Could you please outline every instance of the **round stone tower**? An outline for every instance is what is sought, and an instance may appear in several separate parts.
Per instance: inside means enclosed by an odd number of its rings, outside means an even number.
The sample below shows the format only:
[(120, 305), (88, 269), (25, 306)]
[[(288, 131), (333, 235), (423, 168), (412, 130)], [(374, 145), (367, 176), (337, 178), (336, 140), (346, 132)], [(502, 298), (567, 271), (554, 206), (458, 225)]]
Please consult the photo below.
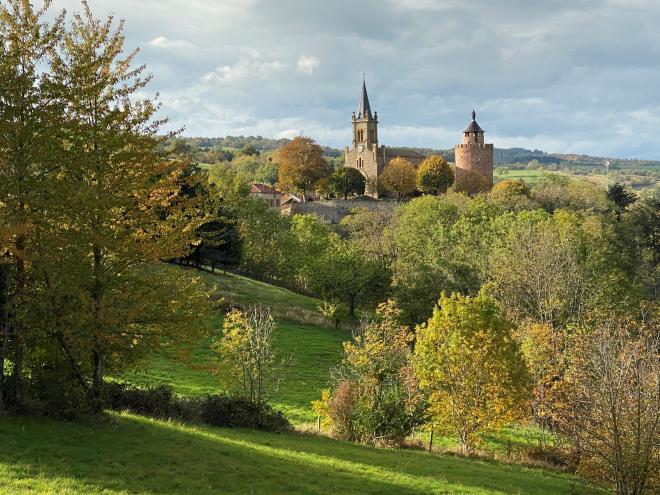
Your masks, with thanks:
[(474, 182), (471, 178), (475, 174), (479, 174), (486, 178), (489, 186), (493, 186), (493, 144), (486, 144), (484, 140), (484, 132), (476, 121), (476, 113), (473, 109), (472, 114), (472, 120), (464, 132), (463, 143), (455, 145), (455, 179), (457, 184), (468, 181)]

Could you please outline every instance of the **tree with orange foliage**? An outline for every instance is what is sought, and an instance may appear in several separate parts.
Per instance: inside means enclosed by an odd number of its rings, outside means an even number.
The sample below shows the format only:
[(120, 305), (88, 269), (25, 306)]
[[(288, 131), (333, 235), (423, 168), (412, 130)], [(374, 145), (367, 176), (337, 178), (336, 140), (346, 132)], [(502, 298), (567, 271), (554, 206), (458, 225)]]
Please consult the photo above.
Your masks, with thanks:
[(298, 136), (281, 148), (277, 154), (279, 165), (279, 186), (287, 192), (301, 192), (304, 200), (307, 192), (313, 189), (317, 182), (328, 175), (327, 164), (322, 155), (323, 150), (315, 141), (308, 137)]

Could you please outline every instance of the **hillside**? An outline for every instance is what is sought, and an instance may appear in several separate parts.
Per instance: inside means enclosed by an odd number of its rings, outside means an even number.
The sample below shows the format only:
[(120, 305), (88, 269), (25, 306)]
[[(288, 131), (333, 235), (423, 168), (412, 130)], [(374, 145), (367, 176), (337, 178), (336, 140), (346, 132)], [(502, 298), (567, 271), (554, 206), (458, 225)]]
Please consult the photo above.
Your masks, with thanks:
[[(433, 455), (420, 450), (388, 450), (363, 447), (315, 435), (297, 433), (279, 434), (184, 425), (125, 414), (112, 414), (109, 420), (101, 423), (61, 423), (35, 418), (4, 418), (0, 425), (0, 494), (46, 493), (71, 494), (103, 493), (114, 494), (137, 493), (229, 493), (282, 494), (422, 494), (435, 493), (470, 494), (591, 494), (602, 493), (575, 477), (555, 471), (445, 455)], [(278, 345), (281, 351), (294, 357), (293, 367), (274, 402), (297, 425), (310, 427), (315, 420), (309, 404), (327, 384), (330, 368), (340, 361), (342, 341), (349, 337), (348, 331), (331, 329), (310, 322), (314, 317), (317, 300), (240, 276), (200, 273), (226, 302), (268, 305), (279, 320)], [(215, 356), (208, 338), (192, 351), (190, 363), (164, 356), (155, 356), (135, 370), (117, 378), (140, 385), (171, 384), (176, 392), (186, 396), (220, 392), (219, 379), (212, 372)], [(485, 438), (488, 447), (501, 452), (508, 446), (525, 447), (534, 441), (533, 432), (519, 429), (505, 429), (498, 435)], [(453, 442), (447, 438), (436, 438), (435, 446), (450, 447)], [(219, 317), (210, 323), (219, 332), (222, 321)]]
[[(319, 398), (319, 391), (327, 386), (330, 368), (338, 364), (341, 358), (341, 344), (351, 336), (347, 330), (338, 330), (321, 325), (322, 321), (316, 309), (319, 301), (287, 290), (233, 274), (212, 274), (199, 272), (209, 285), (215, 287), (218, 296), (224, 299), (226, 303), (257, 305), (270, 308), (273, 315), (278, 321), (277, 344), (282, 355), (292, 357), (291, 366), (279, 391), (273, 399), (275, 406), (280, 409), (296, 424), (312, 423), (314, 418), (310, 403)], [(171, 385), (176, 393), (183, 395), (200, 395), (218, 393), (222, 391), (220, 380), (214, 373), (214, 366), (217, 361), (217, 354), (211, 347), (216, 335), (221, 331), (223, 320), (219, 317), (210, 322), (215, 336), (199, 342), (198, 347), (182, 354), (190, 359), (176, 359), (169, 356), (155, 356), (143, 363), (134, 371), (125, 373), (116, 378), (142, 386)]]
[(504, 494), (600, 494), (575, 478), (548, 471), (447, 456), (434, 456), (423, 452), (406, 450), (380, 450), (348, 444), (321, 437), (297, 434), (281, 435), (239, 430), (186, 426), (129, 415), (113, 415), (110, 422), (99, 424), (70, 424), (27, 418), (3, 420), (0, 424), (0, 494), (54, 493), (71, 495), (96, 493), (113, 494), (204, 494), (208, 493), (245, 494), (417, 494), (441, 493), (487, 495)]

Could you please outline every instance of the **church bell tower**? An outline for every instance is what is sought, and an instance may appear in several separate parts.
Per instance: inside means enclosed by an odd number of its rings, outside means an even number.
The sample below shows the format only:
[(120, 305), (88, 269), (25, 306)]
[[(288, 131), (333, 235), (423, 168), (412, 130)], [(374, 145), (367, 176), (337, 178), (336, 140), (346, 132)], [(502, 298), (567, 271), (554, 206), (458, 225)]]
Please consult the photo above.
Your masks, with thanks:
[(378, 135), (377, 131), (378, 121), (378, 117), (377, 112), (372, 114), (364, 78), (363, 79), (362, 89), (357, 114), (353, 113), (352, 119), (353, 133), (353, 148), (360, 148), (369, 150), (373, 150), (374, 146), (378, 148)]

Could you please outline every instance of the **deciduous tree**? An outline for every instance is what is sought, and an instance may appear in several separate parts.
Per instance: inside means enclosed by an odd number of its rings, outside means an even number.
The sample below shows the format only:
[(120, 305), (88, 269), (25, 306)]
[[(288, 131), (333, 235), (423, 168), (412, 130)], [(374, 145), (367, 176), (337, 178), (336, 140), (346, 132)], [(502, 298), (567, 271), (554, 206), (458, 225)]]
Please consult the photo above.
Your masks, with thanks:
[(343, 197), (346, 200), (349, 194), (364, 194), (366, 181), (365, 177), (356, 169), (348, 167), (343, 167), (336, 170), (330, 177), (330, 188), (335, 195)]
[(379, 178), (379, 182), (387, 192), (396, 196), (397, 199), (401, 199), (414, 191), (416, 186), (416, 179), (417, 173), (412, 163), (402, 158), (398, 157), (391, 160), (385, 168)]
[(658, 440), (660, 433), (660, 363), (659, 356), (660, 340), (656, 321), (638, 322), (616, 318), (606, 318), (575, 334), (570, 346), (570, 364), (562, 384), (566, 406), (557, 415), (563, 430), (572, 436), (580, 453), (580, 471), (584, 474), (607, 480), (613, 483), (616, 495), (638, 495), (656, 493), (660, 485), (660, 454)]
[(316, 411), (322, 415), (332, 434), (338, 438), (374, 444), (400, 445), (413, 428), (422, 418), (422, 396), (414, 379), (409, 359), (413, 336), (409, 328), (399, 322), (399, 313), (393, 302), (389, 301), (379, 306), (375, 320), (364, 326), (353, 341), (344, 342), (344, 356), (336, 378), (335, 390), (324, 393), (322, 400), (314, 403)]
[(23, 401), (23, 373), (24, 349), (28, 331), (24, 319), (27, 308), (27, 295), (31, 261), (35, 259), (33, 243), (35, 227), (43, 222), (41, 216), (49, 197), (56, 191), (55, 183), (50, 181), (60, 166), (63, 113), (61, 87), (53, 82), (44, 68), (50, 65), (50, 55), (61, 41), (64, 17), (59, 14), (51, 24), (45, 21), (52, 1), (46, 0), (39, 10), (26, 0), (10, 0), (0, 5), (0, 123), (0, 215), (5, 242), (4, 246), (13, 264), (11, 287), (13, 298), (8, 307), (5, 341), (11, 349), (13, 401), (19, 408)]
[(289, 192), (301, 192), (304, 200), (307, 192), (311, 191), (318, 180), (327, 175), (327, 164), (322, 155), (323, 149), (309, 137), (298, 136), (277, 151), (277, 158), (279, 165), (279, 184), (282, 189)]
[(229, 312), (225, 317), (222, 337), (216, 345), (220, 361), (219, 373), (228, 388), (242, 395), (252, 402), (261, 403), (272, 397), (277, 391), (288, 360), (280, 356), (274, 345), (275, 334), (277, 326), (269, 310), (253, 307), (243, 311), (235, 309)]
[(424, 193), (438, 194), (445, 193), (450, 186), (454, 183), (454, 172), (447, 162), (442, 156), (436, 155), (431, 155), (421, 163), (417, 172), (417, 188)]
[(475, 297), (463, 296), (456, 294), (450, 296), (442, 295), (428, 323), (418, 328), (414, 360), (416, 372), (421, 386), (429, 392), (429, 405), (428, 412), (433, 426), (440, 431), (456, 435), (464, 453), (472, 452), (479, 441), (479, 434), (495, 429), (521, 417), (529, 397), (529, 375), (518, 345), (512, 336), (513, 324), (508, 321), (492, 298), (482, 292)]

